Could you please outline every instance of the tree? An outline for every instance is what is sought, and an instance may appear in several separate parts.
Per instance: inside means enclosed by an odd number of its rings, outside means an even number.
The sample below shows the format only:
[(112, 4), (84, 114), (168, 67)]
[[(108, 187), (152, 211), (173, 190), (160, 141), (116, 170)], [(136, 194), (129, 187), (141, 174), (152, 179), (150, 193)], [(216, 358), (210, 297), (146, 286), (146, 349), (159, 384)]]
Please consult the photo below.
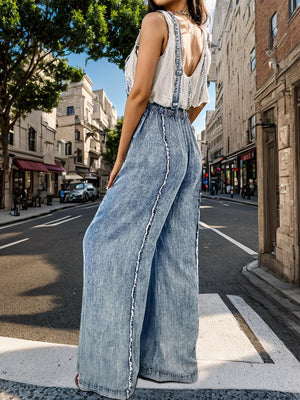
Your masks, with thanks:
[(131, 49), (138, 32), (142, 19), (146, 12), (146, 7), (143, 0), (107, 0), (103, 1), (97, 0), (0, 0), (0, 129), (3, 158), (1, 201), (1, 208), (5, 207), (5, 182), (9, 182), (9, 169), (8, 136), (16, 121), (20, 116), (24, 117), (33, 110), (40, 110), (49, 112), (58, 105), (61, 91), (66, 90), (68, 82), (76, 82), (81, 80), (84, 74), (83, 70), (69, 66), (67, 56), (71, 53), (87, 53), (87, 59), (95, 60), (104, 57), (124, 69), (125, 60)]
[(104, 161), (108, 162), (111, 166), (113, 166), (116, 159), (117, 155), (118, 148), (121, 135), (122, 126), (123, 122), (123, 117), (119, 118), (118, 119), (115, 128), (108, 131), (106, 139), (106, 151), (107, 152), (103, 153), (103, 157)]

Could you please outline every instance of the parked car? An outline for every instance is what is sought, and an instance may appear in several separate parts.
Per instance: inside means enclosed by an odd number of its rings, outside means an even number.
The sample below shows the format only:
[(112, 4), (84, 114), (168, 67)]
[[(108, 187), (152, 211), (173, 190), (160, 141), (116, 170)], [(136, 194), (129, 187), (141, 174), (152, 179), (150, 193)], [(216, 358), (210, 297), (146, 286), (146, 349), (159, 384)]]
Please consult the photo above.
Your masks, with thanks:
[(69, 189), (68, 198), (69, 201), (81, 201), (85, 202), (89, 200), (95, 201), (97, 197), (97, 191), (95, 187), (92, 184), (88, 183), (71, 183), (68, 188)]

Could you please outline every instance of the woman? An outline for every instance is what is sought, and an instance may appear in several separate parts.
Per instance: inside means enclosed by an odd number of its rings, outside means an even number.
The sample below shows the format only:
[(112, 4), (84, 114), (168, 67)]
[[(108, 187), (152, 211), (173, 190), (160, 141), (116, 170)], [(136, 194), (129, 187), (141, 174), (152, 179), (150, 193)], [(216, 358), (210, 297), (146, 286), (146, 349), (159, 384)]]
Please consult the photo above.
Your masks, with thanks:
[(138, 376), (157, 381), (195, 382), (198, 376), (196, 354), (196, 343), (198, 332), (198, 248), (202, 159), (191, 125), (209, 99), (207, 89), (207, 74), (210, 63), (210, 54), (207, 42), (207, 29), (204, 25), (208, 16), (203, 0), (151, 0), (134, 47), (126, 60), (125, 71), (127, 98), (121, 135), (116, 162), (111, 172), (107, 191), (93, 220), (86, 231), (83, 242), (84, 278), (78, 360), (75, 382), (81, 390), (92, 391), (113, 399), (127, 399), (133, 395)]

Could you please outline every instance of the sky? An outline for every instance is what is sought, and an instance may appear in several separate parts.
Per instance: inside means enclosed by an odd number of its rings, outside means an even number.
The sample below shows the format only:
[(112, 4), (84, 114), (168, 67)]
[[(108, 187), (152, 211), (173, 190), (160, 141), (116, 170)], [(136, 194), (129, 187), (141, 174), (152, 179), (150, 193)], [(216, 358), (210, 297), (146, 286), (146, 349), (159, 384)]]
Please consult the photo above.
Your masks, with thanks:
[[(68, 56), (69, 65), (77, 67), (81, 67), (93, 82), (93, 90), (104, 89), (104, 90), (117, 112), (118, 117), (124, 116), (125, 105), (127, 97), (125, 89), (125, 80), (124, 71), (114, 64), (107, 61), (107, 59), (103, 58), (97, 61), (88, 60), (86, 67), (85, 64), (86, 55), (83, 53), (79, 55), (75, 54)], [(214, 110), (215, 106), (215, 87), (214, 83), (210, 83), (208, 90), (209, 90), (210, 101), (201, 112), (193, 124), (196, 134), (200, 133), (205, 127), (205, 115), (207, 110)], [(205, 3), (213, 18), (214, 9), (216, 0), (206, 0)]]

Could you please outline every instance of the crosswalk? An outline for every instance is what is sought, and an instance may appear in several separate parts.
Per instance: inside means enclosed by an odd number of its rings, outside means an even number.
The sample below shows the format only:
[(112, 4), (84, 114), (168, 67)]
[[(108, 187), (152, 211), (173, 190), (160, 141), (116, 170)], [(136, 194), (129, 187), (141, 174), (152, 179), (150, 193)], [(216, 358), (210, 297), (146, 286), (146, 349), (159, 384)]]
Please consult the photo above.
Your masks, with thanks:
[[(162, 389), (251, 389), (280, 391), (294, 393), (300, 393), (300, 363), (270, 328), (250, 306), (241, 297), (233, 295), (227, 295), (226, 300), (216, 293), (199, 294), (199, 334), (197, 342), (197, 355), (199, 376), (197, 382), (191, 384), (170, 382), (160, 383), (139, 378), (137, 384), (137, 388)], [(27, 340), (5, 337), (0, 337), (0, 379), (26, 383), (48, 387), (56, 387), (75, 388), (74, 379), (76, 372), (77, 346)], [(229, 308), (227, 302), (231, 304)]]

